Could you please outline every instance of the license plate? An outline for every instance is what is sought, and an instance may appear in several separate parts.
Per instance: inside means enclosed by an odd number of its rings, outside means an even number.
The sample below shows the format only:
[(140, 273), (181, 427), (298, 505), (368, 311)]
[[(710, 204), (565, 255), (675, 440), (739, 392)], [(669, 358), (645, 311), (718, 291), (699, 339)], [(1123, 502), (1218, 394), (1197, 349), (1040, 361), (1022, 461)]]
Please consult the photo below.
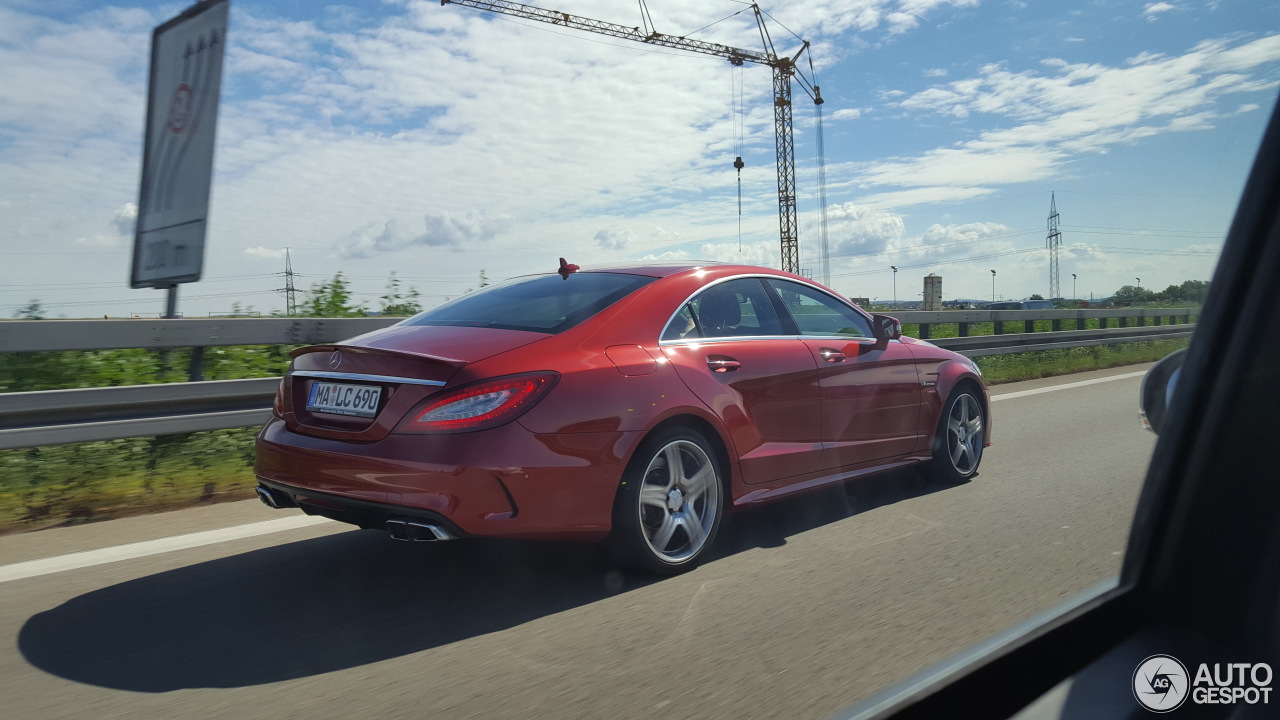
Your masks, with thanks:
[(378, 404), (380, 399), (381, 388), (376, 386), (358, 385), (323, 382), (315, 382), (311, 388), (306, 406), (307, 410), (362, 417), (374, 417), (377, 413)]

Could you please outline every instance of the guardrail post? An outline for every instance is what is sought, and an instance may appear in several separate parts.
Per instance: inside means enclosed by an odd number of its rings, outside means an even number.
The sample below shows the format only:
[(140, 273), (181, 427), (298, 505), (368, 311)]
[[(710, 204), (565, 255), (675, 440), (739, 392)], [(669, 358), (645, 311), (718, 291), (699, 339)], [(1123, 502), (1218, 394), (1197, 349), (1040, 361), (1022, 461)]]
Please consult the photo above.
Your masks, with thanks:
[(969, 332), (969, 323), (965, 322), (959, 322), (958, 325), (958, 337), (968, 337)]
[(1024, 320), (1024, 333), (1030, 333), (1034, 332), (1034, 321), (1030, 320)]
[(1004, 334), (1003, 323), (998, 320), (993, 321), (994, 331), (994, 335), (999, 335)]
[(1156, 327), (1161, 325), (1161, 320), (1162, 320), (1161, 316), (1158, 315), (1153, 318), (1153, 323)]
[(205, 347), (192, 347), (189, 363), (188, 372), (188, 379), (192, 382), (203, 381), (203, 367)]
[(930, 323), (921, 323), (919, 326), (919, 339), (929, 339), (930, 335)]
[(1061, 320), (1056, 318), (1052, 320), (1051, 328), (1053, 332), (1057, 332), (1061, 331)]

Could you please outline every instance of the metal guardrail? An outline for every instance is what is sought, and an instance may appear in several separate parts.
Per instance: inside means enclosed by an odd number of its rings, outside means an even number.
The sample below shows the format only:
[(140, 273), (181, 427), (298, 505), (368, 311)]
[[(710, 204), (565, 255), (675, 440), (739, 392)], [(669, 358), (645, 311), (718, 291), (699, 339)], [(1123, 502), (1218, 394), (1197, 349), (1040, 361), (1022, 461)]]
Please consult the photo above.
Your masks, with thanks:
[[(268, 378), (10, 393), (0, 393), (0, 449), (8, 449), (234, 428), (258, 425), (268, 419), (279, 377)], [(95, 350), (130, 348), (167, 349), (185, 347), (266, 344), (309, 344), (333, 342), (388, 326), (399, 318), (273, 319), (30, 321), (0, 322), (0, 352)], [(1081, 321), (1090, 318), (1136, 319), (1137, 327), (941, 338), (930, 342), (971, 357), (1073, 347), (1190, 337), (1194, 324), (1160, 325), (1161, 318), (1185, 318), (1199, 314), (1195, 309), (1060, 310), (1056, 311), (908, 311), (895, 315), (906, 324), (918, 324), (926, 336), (929, 325), (988, 322)]]
[(260, 424), (267, 419), (280, 377), (267, 378), (9, 393), (0, 394), (0, 449), (7, 449), (233, 428)]
[(176, 319), (56, 320), (0, 322), (0, 352), (83, 351), (118, 349), (162, 349), (243, 345), (312, 344), (342, 340), (389, 326), (403, 318), (375, 317), (371, 318), (254, 318)]
[[(337, 341), (386, 327), (402, 319), (395, 317), (371, 317), (367, 318), (253, 318), (0, 321), (0, 352), (85, 351), (116, 349), (153, 349), (196, 348), (241, 345), (312, 344)], [(936, 324), (960, 324), (962, 336), (968, 335), (967, 325), (996, 321), (998, 333), (1006, 323), (1023, 322), (1025, 332), (1033, 332), (1024, 324), (1047, 319), (1059, 325), (1092, 319), (1107, 320), (1115, 318), (1141, 326), (1160, 324), (1160, 318), (1183, 318), (1182, 323), (1200, 312), (1194, 308), (1141, 308), (1091, 309), (1073, 310), (1004, 310), (905, 311), (891, 314), (905, 324), (920, 325), (925, 336), (928, 326)]]
[(933, 344), (970, 357), (1086, 347), (1101, 345), (1158, 340), (1177, 339), (1191, 336), (1195, 326), (1191, 324), (1174, 325), (1051, 332), (944, 338), (929, 340)]

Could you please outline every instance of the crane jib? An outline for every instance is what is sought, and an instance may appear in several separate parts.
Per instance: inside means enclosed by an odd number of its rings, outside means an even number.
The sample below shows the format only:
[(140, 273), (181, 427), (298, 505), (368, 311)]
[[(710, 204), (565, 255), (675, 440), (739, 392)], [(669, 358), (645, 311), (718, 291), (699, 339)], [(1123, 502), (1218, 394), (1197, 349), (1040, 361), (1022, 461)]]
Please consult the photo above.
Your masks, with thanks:
[(795, 63), (811, 46), (801, 38), (802, 45), (792, 58), (776, 53), (761, 10), (757, 4), (752, 4), (765, 53), (757, 52), (714, 43), (663, 34), (650, 29), (651, 23), (645, 14), (648, 10), (641, 4), (644, 28), (626, 26), (505, 0), (441, 0), (441, 5), (454, 4), (643, 43), (726, 58), (735, 65), (751, 62), (773, 68), (775, 131), (777, 158), (779, 224), (781, 247), (781, 270), (794, 273), (800, 273), (793, 132), (791, 109), (791, 79), (798, 78), (802, 89), (820, 105), (822, 100), (817, 88), (802, 75)]
[(776, 62), (776, 58), (765, 54), (715, 43), (645, 31), (640, 28), (587, 18), (525, 4), (498, 0), (441, 0), (442, 5), (451, 4), (474, 8), (602, 34), (648, 44), (719, 56), (734, 60), (769, 65)]

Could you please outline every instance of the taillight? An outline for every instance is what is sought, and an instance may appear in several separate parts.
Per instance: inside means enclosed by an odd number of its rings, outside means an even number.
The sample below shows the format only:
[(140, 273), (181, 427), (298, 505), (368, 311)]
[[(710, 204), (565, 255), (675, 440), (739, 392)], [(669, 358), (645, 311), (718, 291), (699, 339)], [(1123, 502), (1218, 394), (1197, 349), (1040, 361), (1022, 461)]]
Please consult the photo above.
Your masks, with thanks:
[(554, 386), (560, 375), (554, 372), (538, 372), (489, 380), (462, 387), (431, 398), (412, 411), (398, 427), (396, 432), (421, 433), (471, 431), (499, 426), (514, 419), (529, 409)]
[(274, 416), (278, 418), (283, 418), (283, 399), (284, 379), (277, 386), (273, 403), (272, 411)]

